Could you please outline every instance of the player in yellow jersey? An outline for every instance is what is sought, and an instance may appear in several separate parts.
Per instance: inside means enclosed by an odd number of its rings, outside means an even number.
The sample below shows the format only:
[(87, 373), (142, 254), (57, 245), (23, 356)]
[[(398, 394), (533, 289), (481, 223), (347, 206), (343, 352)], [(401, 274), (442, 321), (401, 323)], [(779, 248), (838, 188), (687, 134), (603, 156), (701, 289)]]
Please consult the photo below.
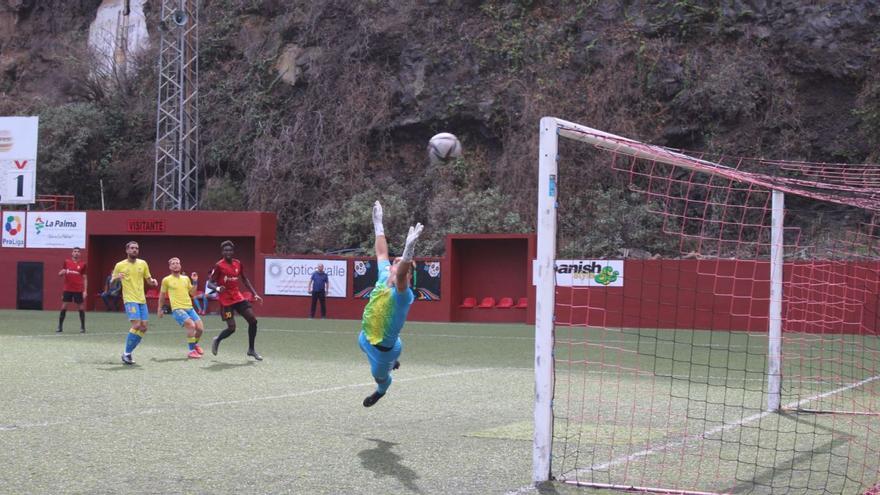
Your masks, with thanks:
[(163, 306), (166, 293), (169, 298), (173, 317), (180, 326), (185, 328), (187, 333), (189, 350), (187, 356), (192, 359), (200, 359), (204, 351), (198, 344), (204, 329), (203, 322), (193, 308), (192, 297), (196, 291), (195, 285), (198, 281), (198, 276), (195, 271), (189, 277), (181, 272), (181, 263), (179, 258), (174, 257), (168, 260), (171, 274), (162, 279), (160, 288), (157, 313), (159, 318), (164, 317)]
[(155, 288), (158, 284), (156, 280), (152, 277), (146, 262), (138, 258), (139, 252), (139, 244), (133, 240), (126, 244), (127, 259), (117, 263), (114, 268), (111, 281), (122, 280), (122, 292), (125, 310), (131, 324), (122, 358), (122, 362), (127, 365), (134, 364), (131, 354), (134, 349), (140, 342), (147, 330), (148, 313), (144, 288), (145, 284)]

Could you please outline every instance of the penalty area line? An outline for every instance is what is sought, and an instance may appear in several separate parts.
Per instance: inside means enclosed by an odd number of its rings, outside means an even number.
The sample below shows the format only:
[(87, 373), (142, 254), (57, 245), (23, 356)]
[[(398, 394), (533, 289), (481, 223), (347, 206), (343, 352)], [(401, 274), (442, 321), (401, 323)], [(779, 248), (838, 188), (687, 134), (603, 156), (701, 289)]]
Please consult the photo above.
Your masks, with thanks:
[[(602, 471), (640, 458), (649, 456), (676, 447), (685, 446), (689, 443), (701, 440), (708, 437), (761, 419), (777, 412), (775, 411), (765, 411), (753, 414), (737, 421), (720, 425), (700, 433), (684, 437), (678, 440), (614, 459), (604, 463), (592, 465), (588, 468), (574, 469), (575, 478), (578, 474), (594, 471)], [(799, 407), (804, 404), (818, 400), (850, 390), (880, 379), (880, 374), (833, 390), (788, 403), (780, 408), (785, 409), (790, 409)], [(559, 477), (565, 479), (571, 471)]]
[[(262, 401), (295, 398), (323, 393), (355, 388), (360, 388), (375, 385), (375, 382), (363, 382), (365, 383), (342, 385), (338, 386), (279, 395), (258, 397), (238, 400), (213, 402), (200, 404), (196, 404), (196, 407), (211, 407), (221, 405), (229, 405), (250, 403)], [(440, 378), (487, 371), (499, 368), (478, 368), (473, 369), (454, 371), (422, 376), (420, 377), (400, 378), (394, 379), (395, 383), (417, 381), (436, 378)]]

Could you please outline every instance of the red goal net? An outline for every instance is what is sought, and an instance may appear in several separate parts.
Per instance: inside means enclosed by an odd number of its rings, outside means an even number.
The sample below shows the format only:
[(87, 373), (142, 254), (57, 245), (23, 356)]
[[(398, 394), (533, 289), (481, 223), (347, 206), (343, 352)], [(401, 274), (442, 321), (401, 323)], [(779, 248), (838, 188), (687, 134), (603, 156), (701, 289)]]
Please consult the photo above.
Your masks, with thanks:
[[(535, 481), (546, 477), (577, 485), (663, 493), (863, 494), (880, 482), (880, 235), (880, 166), (808, 163), (690, 154), (641, 143), (547, 117), (542, 122), (542, 164), (539, 209), (538, 311), (537, 315)], [(614, 254), (595, 255), (595, 243), (566, 219), (589, 210), (597, 203), (566, 184), (566, 177), (580, 171), (566, 166), (566, 159), (613, 171), (627, 192), (612, 199), (629, 204), (630, 213), (617, 221), (627, 223)], [(652, 248), (626, 244), (627, 229), (643, 231)], [(592, 211), (598, 229), (610, 219)], [(542, 395), (543, 385), (550, 386), (551, 398)]]

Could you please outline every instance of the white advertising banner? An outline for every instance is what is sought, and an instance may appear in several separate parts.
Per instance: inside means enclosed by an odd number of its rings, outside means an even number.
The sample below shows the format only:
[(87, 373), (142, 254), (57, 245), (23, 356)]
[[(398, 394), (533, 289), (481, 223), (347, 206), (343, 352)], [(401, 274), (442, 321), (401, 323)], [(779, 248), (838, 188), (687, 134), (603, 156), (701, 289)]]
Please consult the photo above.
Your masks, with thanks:
[(267, 258), (265, 262), (265, 295), (309, 296), (308, 289), (312, 273), (316, 270), (318, 264), (323, 264), (324, 272), (328, 275), (329, 285), (328, 297), (335, 297), (339, 298), (346, 297), (347, 289), (347, 260), (293, 259)]
[(0, 117), (0, 204), (31, 204), (35, 203), (37, 145), (38, 133), (38, 117)]
[(75, 247), (86, 248), (86, 212), (69, 212), (28, 212), (26, 226), (26, 248), (71, 248)]
[(2, 218), (3, 229), (2, 234), (2, 247), (7, 248), (25, 248), (25, 228), (26, 212), (22, 211), (2, 211)]
[[(563, 287), (623, 287), (624, 281), (624, 260), (556, 260), (556, 286)], [(537, 278), (537, 267), (536, 260), (533, 260), (533, 286)]]

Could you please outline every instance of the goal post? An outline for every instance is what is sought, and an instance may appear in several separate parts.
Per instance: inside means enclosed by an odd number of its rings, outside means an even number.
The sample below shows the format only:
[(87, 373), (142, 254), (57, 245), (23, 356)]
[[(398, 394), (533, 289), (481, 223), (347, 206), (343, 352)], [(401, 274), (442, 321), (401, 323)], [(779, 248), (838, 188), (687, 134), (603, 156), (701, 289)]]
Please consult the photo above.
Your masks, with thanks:
[(784, 226), (784, 194), (774, 189), (772, 193), (772, 215), (770, 267), (770, 296), (768, 318), (768, 372), (767, 411), (776, 412), (781, 408), (782, 334), (783, 268), (784, 260), (784, 248), (783, 244)]
[[(866, 493), (880, 478), (880, 354), (880, 166), (827, 164), (693, 154), (644, 143), (550, 116), (540, 120), (538, 178), (537, 255), (533, 268), (536, 290), (533, 482), (553, 480), (583, 486), (643, 492), (693, 494), (736, 493)], [(568, 188), (565, 178), (584, 171), (565, 169), (570, 156), (577, 163), (613, 171), (674, 247), (644, 259), (603, 260), (583, 248), (558, 218), (570, 203), (583, 208), (589, 201)], [(622, 252), (641, 246), (620, 245)]]
[(548, 480), (550, 475), (550, 462), (552, 443), (553, 358), (553, 320), (555, 296), (556, 220), (556, 187), (558, 140), (557, 134), (558, 126), (556, 119), (546, 117), (541, 120), (539, 152), (539, 175), (537, 247), (536, 279), (535, 388), (534, 432), (533, 453), (533, 479), (536, 483)]

